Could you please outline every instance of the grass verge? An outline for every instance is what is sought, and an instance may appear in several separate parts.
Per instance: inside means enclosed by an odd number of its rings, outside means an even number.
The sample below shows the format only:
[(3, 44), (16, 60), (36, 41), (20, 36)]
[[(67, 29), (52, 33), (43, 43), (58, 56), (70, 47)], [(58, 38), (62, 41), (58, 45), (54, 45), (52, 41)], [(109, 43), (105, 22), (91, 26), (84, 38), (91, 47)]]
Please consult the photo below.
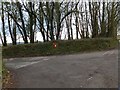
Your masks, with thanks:
[(3, 69), (2, 78), (2, 86), (3, 90), (8, 90), (8, 88), (11, 88), (15, 85), (13, 85), (13, 81), (12, 76), (13, 76), (11, 72), (10, 70), (9, 72), (9, 70), (5, 68), (5, 65), (3, 65)]
[(2, 88), (2, 62), (0, 60), (0, 88)]

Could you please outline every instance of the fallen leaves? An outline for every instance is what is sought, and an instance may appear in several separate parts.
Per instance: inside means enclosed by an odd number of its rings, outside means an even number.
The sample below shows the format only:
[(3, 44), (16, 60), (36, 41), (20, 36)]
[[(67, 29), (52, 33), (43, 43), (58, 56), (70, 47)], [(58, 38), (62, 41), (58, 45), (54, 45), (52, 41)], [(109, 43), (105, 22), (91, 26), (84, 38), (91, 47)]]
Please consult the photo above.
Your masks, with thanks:
[(11, 81), (12, 75), (10, 71), (6, 71), (8, 72), (3, 76), (2, 82), (3, 86), (1, 87), (5, 89), (6, 88), (10, 88), (13, 83), (11, 82), (12, 80)]

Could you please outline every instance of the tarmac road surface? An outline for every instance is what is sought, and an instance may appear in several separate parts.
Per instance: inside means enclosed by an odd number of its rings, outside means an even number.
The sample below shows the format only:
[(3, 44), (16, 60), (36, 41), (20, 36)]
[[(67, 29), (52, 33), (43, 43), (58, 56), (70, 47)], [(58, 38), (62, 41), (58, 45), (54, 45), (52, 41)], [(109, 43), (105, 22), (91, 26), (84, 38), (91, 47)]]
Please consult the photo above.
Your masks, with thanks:
[(5, 59), (6, 63), (6, 66), (15, 72), (15, 77), (16, 85), (15, 83), (16, 88), (117, 88), (118, 86), (118, 50), (108, 50), (110, 51), (105, 51), (89, 53), (78, 54), (68, 55), (55, 56), (37, 57), (17, 58)]

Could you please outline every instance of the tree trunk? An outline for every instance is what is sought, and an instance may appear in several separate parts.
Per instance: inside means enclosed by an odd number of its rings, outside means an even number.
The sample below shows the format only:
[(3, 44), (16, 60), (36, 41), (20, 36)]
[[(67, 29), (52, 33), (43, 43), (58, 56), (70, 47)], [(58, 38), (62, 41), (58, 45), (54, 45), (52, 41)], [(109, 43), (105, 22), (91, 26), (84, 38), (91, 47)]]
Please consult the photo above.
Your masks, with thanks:
[(25, 27), (25, 26), (23, 18), (22, 7), (20, 3), (21, 2), (17, 2), (17, 6), (19, 10), (20, 17), (22, 24), (23, 31), (25, 39), (24, 43), (28, 43), (27, 34)]
[(2, 5), (2, 27), (3, 39), (3, 46), (7, 46), (6, 34), (5, 30), (5, 26), (4, 15), (4, 11), (3, 2)]
[(34, 37), (33, 24), (34, 23), (33, 20), (33, 14), (32, 16), (33, 11), (32, 6), (33, 8), (32, 2), (29, 2), (30, 14), (29, 12), (30, 25), (30, 43), (34, 43)]

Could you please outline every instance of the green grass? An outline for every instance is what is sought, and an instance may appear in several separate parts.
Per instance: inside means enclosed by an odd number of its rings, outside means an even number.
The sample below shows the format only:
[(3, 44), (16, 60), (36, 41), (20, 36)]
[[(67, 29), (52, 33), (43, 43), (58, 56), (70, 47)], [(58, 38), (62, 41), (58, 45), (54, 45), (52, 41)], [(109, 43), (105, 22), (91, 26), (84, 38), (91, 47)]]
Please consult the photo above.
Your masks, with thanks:
[[(0, 58), (0, 78), (2, 75), (2, 60)], [(1, 81), (1, 80), (0, 79), (0, 81)]]
[(2, 47), (0, 47), (0, 75), (2, 75)]
[(2, 87), (2, 62), (0, 60), (0, 87)]
[(22, 57), (38, 56), (55, 55), (69, 54), (78, 53), (88, 52), (97, 51), (106, 50), (116, 48), (118, 44), (118, 40), (109, 38), (98, 38), (96, 39), (89, 39), (73, 40), (66, 40), (54, 41), (57, 43), (57, 47), (55, 49), (53, 46), (53, 42), (51, 41), (52, 42), (41, 43), (27, 44), (19, 45), (11, 46), (3, 47), (3, 58), (7, 58)]
[(1, 76), (0, 81), (0, 88), (2, 85), (2, 47), (0, 47), (0, 78)]

